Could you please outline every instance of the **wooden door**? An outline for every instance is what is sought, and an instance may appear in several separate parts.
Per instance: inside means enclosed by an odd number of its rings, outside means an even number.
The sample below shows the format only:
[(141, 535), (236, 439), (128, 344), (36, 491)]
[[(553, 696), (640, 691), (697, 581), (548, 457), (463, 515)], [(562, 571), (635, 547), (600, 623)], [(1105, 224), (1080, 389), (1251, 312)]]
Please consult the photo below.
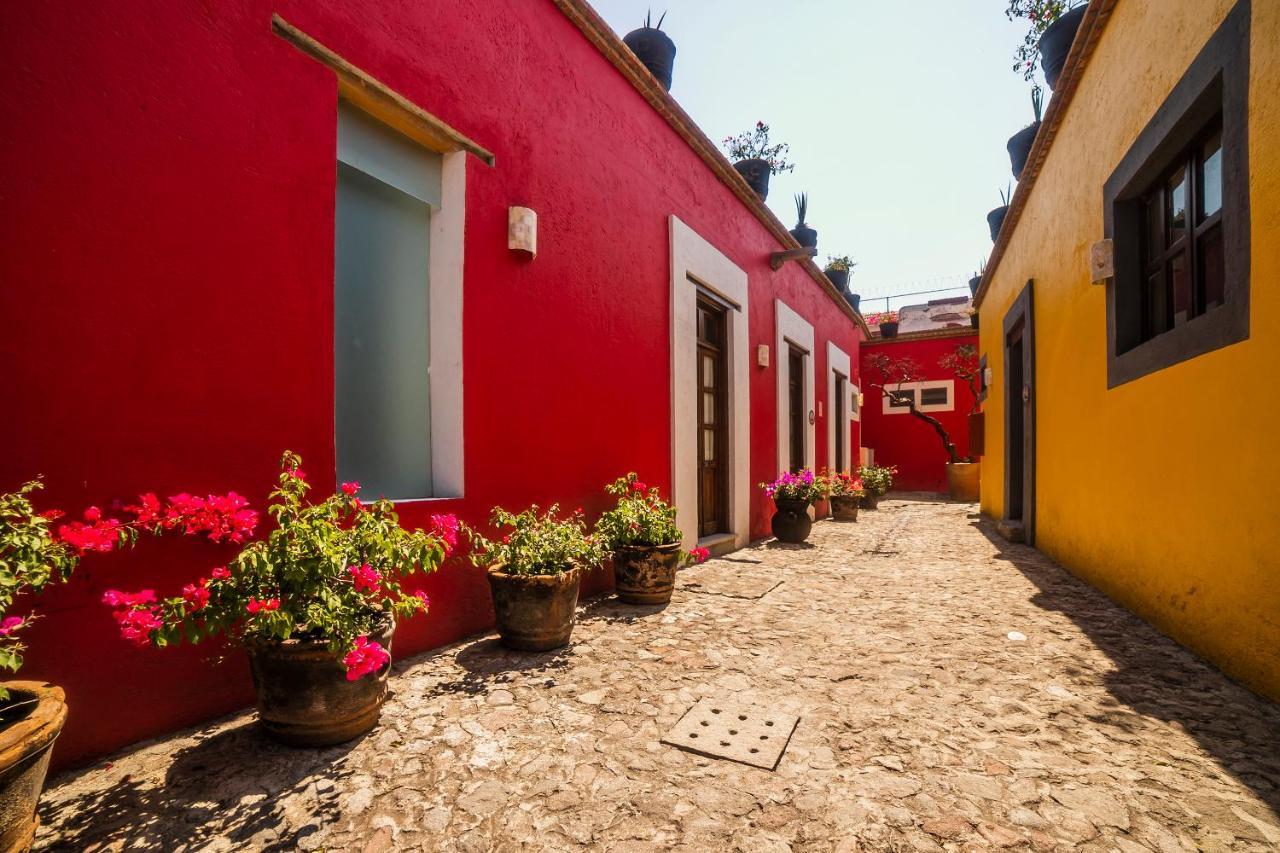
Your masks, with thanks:
[(727, 414), (727, 316), (724, 308), (707, 299), (699, 298), (697, 308), (698, 350), (697, 354), (698, 482), (698, 530), (700, 537), (728, 531), (727, 485), (728, 481)]
[(795, 472), (805, 467), (805, 401), (804, 386), (805, 352), (794, 347), (789, 347), (788, 355), (789, 363), (789, 409), (788, 413), (789, 431), (789, 470)]
[(1012, 529), (1020, 528), (1022, 541), (1034, 545), (1035, 535), (1036, 458), (1034, 324), (1032, 282), (1028, 283), (1004, 318), (1005, 420), (1005, 522)]

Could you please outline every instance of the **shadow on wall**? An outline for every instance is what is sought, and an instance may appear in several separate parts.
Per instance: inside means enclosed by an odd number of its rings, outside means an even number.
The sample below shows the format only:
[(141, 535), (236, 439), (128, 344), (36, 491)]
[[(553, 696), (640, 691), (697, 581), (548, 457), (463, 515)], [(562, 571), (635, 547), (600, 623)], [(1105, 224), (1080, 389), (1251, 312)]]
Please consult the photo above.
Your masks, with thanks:
[[(990, 521), (983, 519), (973, 524), (999, 550), (999, 559), (1007, 560), (1039, 589), (1030, 602), (1042, 609), (1061, 613), (1075, 623), (1096, 647), (1114, 663), (1115, 669), (1105, 674), (1105, 686), (1114, 700), (1113, 707), (1091, 718), (1094, 723), (1130, 731), (1142, 725), (1141, 717), (1176, 725), (1196, 740), (1224, 771), (1256, 794), (1276, 816), (1280, 816), (1280, 707), (1235, 682), (1213, 666), (1158, 631), (1155, 627), (1111, 601), (1100, 591), (1078, 579), (1033, 547), (1012, 544), (1001, 538)], [(1221, 801), (1192, 793), (1170, 792), (1195, 811), (1213, 810), (1216, 821), (1239, 824), (1235, 816), (1221, 813)], [(1257, 828), (1241, 826), (1247, 832)]]

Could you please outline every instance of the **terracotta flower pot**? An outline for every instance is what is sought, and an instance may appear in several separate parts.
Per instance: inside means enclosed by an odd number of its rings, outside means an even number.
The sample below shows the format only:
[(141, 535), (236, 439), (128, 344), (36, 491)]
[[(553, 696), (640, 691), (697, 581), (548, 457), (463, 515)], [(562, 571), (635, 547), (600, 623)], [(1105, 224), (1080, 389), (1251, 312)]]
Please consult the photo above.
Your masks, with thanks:
[(980, 463), (976, 462), (961, 462), (946, 464), (950, 498), (955, 501), (974, 502), (978, 501), (980, 496)]
[(856, 522), (857, 520), (860, 499), (858, 497), (839, 495), (832, 495), (830, 499), (833, 520), (840, 522)]
[[(346, 742), (370, 730), (377, 724), (386, 695), (390, 661), (376, 672), (353, 681), (347, 680), (345, 668), (338, 655), (329, 650), (326, 641), (292, 638), (283, 642), (250, 644), (247, 648), (260, 724), (272, 738), (286, 744), (305, 747), (326, 746)], [(390, 653), (394, 622), (388, 619), (384, 629), (369, 636)]]
[(821, 520), (827, 518), (830, 514), (830, 506), (829, 498), (824, 497), (816, 500), (813, 504), (814, 511), (813, 516), (814, 520)]
[(680, 542), (658, 546), (622, 546), (613, 553), (613, 562), (616, 594), (621, 601), (631, 604), (664, 604), (670, 601), (674, 588), (674, 582), (680, 558)]
[(13, 853), (30, 850), (39, 821), (36, 810), (43, 787), (54, 742), (62, 730), (67, 714), (64, 691), (58, 687), (37, 681), (12, 681), (5, 683), (11, 697), (0, 715), (0, 782), (0, 852)]
[(859, 505), (861, 509), (868, 510), (877, 510), (880, 495), (867, 491), (859, 500)]
[(494, 606), (497, 629), (504, 645), (517, 650), (542, 651), (558, 648), (568, 644), (573, 628), (582, 571), (577, 566), (554, 575), (527, 575), (505, 574), (500, 563), (487, 572)]
[(811, 531), (812, 523), (808, 513), (809, 501), (774, 499), (777, 509), (771, 521), (771, 530), (778, 540), (794, 544), (804, 543)]

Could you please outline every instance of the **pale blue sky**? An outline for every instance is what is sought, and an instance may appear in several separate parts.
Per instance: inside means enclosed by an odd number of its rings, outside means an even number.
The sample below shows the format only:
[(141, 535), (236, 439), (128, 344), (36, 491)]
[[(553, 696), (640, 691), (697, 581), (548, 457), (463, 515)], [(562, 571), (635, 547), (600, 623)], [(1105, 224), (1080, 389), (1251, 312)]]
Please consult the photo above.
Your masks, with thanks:
[[(1031, 121), (1030, 85), (1011, 69), (1012, 55), (1026, 28), (1005, 19), (1006, 0), (790, 0), (766, 3), (761, 0), (659, 0), (652, 4), (654, 18), (667, 11), (663, 28), (677, 44), (672, 95), (714, 141), (749, 128), (760, 118), (771, 125), (774, 140), (790, 143), (795, 171), (773, 177), (768, 204), (788, 227), (795, 223), (794, 192), (810, 193), (809, 223), (819, 231), (819, 262), (830, 254), (850, 254), (858, 263), (851, 287), (866, 296), (958, 285), (967, 294), (967, 279), (991, 248), (985, 214), (1000, 204), (999, 191), (1012, 181), (1006, 139)], [(591, 0), (619, 36), (643, 24), (648, 0)]]

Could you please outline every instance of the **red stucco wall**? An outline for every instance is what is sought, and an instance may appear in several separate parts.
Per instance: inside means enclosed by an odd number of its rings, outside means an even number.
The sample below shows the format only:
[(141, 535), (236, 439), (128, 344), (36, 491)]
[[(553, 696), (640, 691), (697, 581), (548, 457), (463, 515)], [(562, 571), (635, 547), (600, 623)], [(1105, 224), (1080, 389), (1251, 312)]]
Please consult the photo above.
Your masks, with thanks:
[[(271, 33), (273, 11), (495, 153), (497, 166), (468, 163), (464, 314), (466, 499), (403, 507), (404, 521), (423, 525), (428, 512), (450, 511), (479, 522), (493, 503), (604, 507), (600, 485), (628, 469), (669, 488), (668, 216), (674, 212), (750, 274), (752, 482), (775, 474), (774, 370), (754, 367), (754, 347), (773, 342), (775, 294), (815, 325), (817, 389), (825, 389), (825, 340), (856, 354), (856, 329), (795, 263), (771, 273), (766, 254), (777, 247), (768, 232), (550, 2), (532, 0), (480, 3), (318, 2), (122, 3), (48, 2), (11, 8), (0, 41), (11, 75), (0, 93), (0, 211), (0, 308), (7, 411), (0, 423), (0, 489), (42, 473), (48, 485), (40, 504), (74, 509), (148, 491), (243, 492), (261, 509), (281, 450), (299, 450), (314, 485), (333, 488), (332, 309), (336, 86), (333, 73)], [(22, 676), (64, 685), (72, 711), (54, 762), (75, 765), (119, 746), (249, 704), (252, 694), (240, 655), (214, 666), (214, 648), (136, 649), (118, 638), (108, 610), (98, 603), (104, 589), (154, 587), (165, 595), (225, 560), (228, 552), (206, 542), (144, 542), (132, 553), (86, 558), (74, 582), (43, 597)], [(489, 598), (480, 571), (459, 562), (427, 580), (432, 614), (401, 626), (395, 640), (399, 657), (462, 637), (491, 624)], [(539, 212), (539, 255), (524, 263), (505, 248), (507, 208), (518, 203)], [(753, 492), (752, 534), (766, 536), (769, 505)], [(818, 462), (826, 462), (826, 422), (818, 419)]]
[(965, 383), (938, 366), (939, 359), (963, 344), (977, 346), (977, 334), (953, 337), (909, 340), (871, 341), (863, 344), (860, 358), (864, 384), (864, 405), (861, 417), (863, 446), (874, 448), (876, 464), (899, 466), (894, 489), (903, 490), (944, 492), (948, 490), (945, 464), (949, 460), (939, 437), (930, 425), (908, 414), (884, 414), (883, 395), (865, 386), (873, 374), (868, 372), (868, 359), (881, 352), (892, 358), (910, 357), (919, 365), (921, 381), (955, 379), (955, 407), (953, 411), (929, 412), (943, 424), (962, 457), (969, 453), (967, 414), (972, 410), (973, 397)]

